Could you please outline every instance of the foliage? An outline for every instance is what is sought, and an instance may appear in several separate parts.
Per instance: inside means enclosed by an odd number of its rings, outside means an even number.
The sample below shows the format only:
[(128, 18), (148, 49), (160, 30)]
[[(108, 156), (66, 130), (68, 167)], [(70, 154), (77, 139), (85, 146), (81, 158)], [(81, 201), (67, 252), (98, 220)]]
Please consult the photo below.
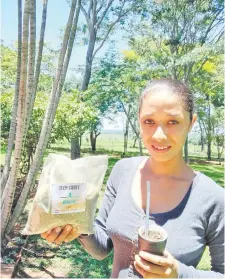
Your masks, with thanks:
[(95, 107), (91, 106), (89, 102), (83, 102), (81, 99), (81, 94), (78, 90), (74, 90), (70, 93), (64, 93), (61, 100), (57, 110), (54, 125), (54, 133), (59, 139), (63, 139), (65, 137), (69, 142), (71, 138), (79, 137), (90, 128), (92, 124), (97, 118), (97, 113)]
[(8, 91), (1, 94), (1, 145), (5, 147), (6, 147), (6, 142), (8, 138), (8, 134), (10, 127), (11, 116), (12, 108), (12, 98), (13, 94), (12, 90), (8, 90)]
[(218, 159), (221, 159), (224, 149), (224, 127), (224, 111), (223, 107), (221, 107), (215, 109), (212, 116), (212, 124), (213, 136), (213, 140), (215, 143), (217, 147), (218, 157)]
[[(22, 153), (21, 166), (20, 170), (22, 174), (26, 174), (29, 169), (36, 148), (40, 133), (43, 123), (44, 115), (46, 108), (48, 100), (48, 95), (43, 92), (38, 92), (36, 98), (34, 106), (30, 125), (27, 134), (24, 146)], [(3, 144), (5, 146), (8, 139), (8, 135), (10, 126), (11, 115), (11, 111), (13, 100), (13, 93), (14, 92), (10, 91), (1, 95), (1, 102), (2, 120), (1, 125), (2, 137), (4, 141)], [(49, 147), (53, 143), (58, 139), (58, 135), (53, 131), (48, 144)]]
[(50, 92), (52, 85), (53, 79), (55, 72), (56, 67), (57, 69), (57, 57), (59, 53), (60, 52), (51, 48), (50, 44), (45, 43), (44, 46), (42, 58), (41, 69), (38, 86), (37, 90), (38, 92), (42, 91), (43, 92), (50, 93)]
[(16, 71), (17, 63), (16, 65), (17, 57), (17, 53), (14, 47), (10, 47), (6, 46), (2, 43), (1, 44), (1, 80), (0, 78), (1, 84), (1, 88), (4, 90), (11, 88), (15, 85), (16, 79)]

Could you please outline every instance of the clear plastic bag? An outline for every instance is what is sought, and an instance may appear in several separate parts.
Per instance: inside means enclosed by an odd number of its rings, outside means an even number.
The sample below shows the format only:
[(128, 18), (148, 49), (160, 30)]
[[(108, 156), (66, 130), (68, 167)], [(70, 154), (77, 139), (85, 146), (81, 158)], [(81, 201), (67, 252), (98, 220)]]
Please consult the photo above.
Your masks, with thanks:
[(25, 227), (21, 233), (25, 235), (39, 234), (58, 226), (69, 224), (78, 229), (78, 233), (85, 234), (89, 234), (93, 233), (93, 225), (99, 192), (100, 192), (108, 164), (108, 158), (106, 155), (100, 156), (93, 156), (72, 160), (63, 155), (57, 154), (49, 154), (44, 163), (43, 169), (40, 178), (36, 194), (33, 201), (33, 205), (28, 217), (28, 219)]

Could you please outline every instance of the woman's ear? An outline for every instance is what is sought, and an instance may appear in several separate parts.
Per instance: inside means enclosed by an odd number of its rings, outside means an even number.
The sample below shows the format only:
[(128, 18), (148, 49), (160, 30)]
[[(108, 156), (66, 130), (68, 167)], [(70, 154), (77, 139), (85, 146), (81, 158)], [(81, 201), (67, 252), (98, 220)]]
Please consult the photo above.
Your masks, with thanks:
[(190, 132), (195, 123), (197, 119), (197, 114), (193, 114), (192, 120), (190, 124), (188, 132)]

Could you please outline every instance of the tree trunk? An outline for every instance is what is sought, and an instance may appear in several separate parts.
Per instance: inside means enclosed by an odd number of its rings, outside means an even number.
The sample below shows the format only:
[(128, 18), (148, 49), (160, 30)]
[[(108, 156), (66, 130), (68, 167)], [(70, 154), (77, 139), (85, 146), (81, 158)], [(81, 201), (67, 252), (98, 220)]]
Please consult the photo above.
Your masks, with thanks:
[(93, 153), (96, 152), (96, 141), (97, 137), (95, 135), (94, 131), (92, 131), (91, 130), (90, 135), (91, 149)]
[(1, 179), (1, 189), (2, 195), (4, 190), (9, 174), (10, 165), (15, 136), (16, 126), (16, 121), (18, 106), (19, 90), (20, 84), (21, 64), (21, 59), (22, 39), (22, 5), (21, 0), (18, 0), (18, 44), (17, 65), (17, 74), (15, 88), (14, 99), (12, 113), (11, 121), (10, 126), (8, 142), (5, 160), (4, 167)]
[(210, 160), (211, 160), (211, 140), (208, 140), (207, 147), (207, 159)]
[(136, 148), (136, 143), (138, 138), (136, 137), (135, 137), (133, 145), (133, 148)]
[(31, 0), (30, 3), (31, 3), (30, 12), (29, 26), (30, 30), (29, 35), (29, 47), (28, 68), (28, 81), (26, 99), (26, 104), (25, 109), (26, 115), (25, 119), (24, 136), (25, 138), (29, 125), (31, 116), (29, 115), (33, 108), (32, 99), (32, 95), (34, 95), (33, 89), (34, 81), (35, 60), (36, 46), (36, 0)]
[[(124, 153), (123, 155), (125, 156), (127, 152), (128, 140), (129, 132), (128, 134), (129, 130), (129, 122), (127, 118), (126, 121), (126, 122), (124, 134)], [(128, 113), (129, 115), (130, 108), (128, 109)]]
[(34, 103), (35, 101), (37, 88), (39, 80), (41, 64), (43, 51), (44, 39), (46, 23), (47, 11), (48, 0), (44, 0), (43, 2), (42, 19), (40, 35), (39, 44), (39, 48), (37, 58), (35, 73), (32, 84), (30, 90), (31, 97), (30, 104), (28, 107), (28, 117), (27, 121), (26, 132), (29, 127), (30, 120), (31, 120)]
[(128, 121), (130, 124), (132, 129), (138, 140), (139, 144), (140, 155), (142, 155), (142, 143), (139, 133), (135, 127), (135, 126), (130, 119), (130, 118), (126, 109), (122, 101), (120, 99), (120, 102), (122, 106), (124, 112), (126, 116)]
[(217, 157), (219, 161), (220, 166), (221, 164), (221, 159), (224, 149), (224, 139), (223, 142), (220, 142), (219, 136), (216, 136), (217, 153)]
[(200, 133), (201, 133), (200, 136), (201, 150), (202, 153), (204, 150), (204, 136), (203, 129), (201, 123), (201, 121), (199, 121)]
[(42, 16), (42, 20), (40, 33), (39, 46), (37, 58), (37, 60), (35, 72), (34, 87), (34, 91), (36, 95), (36, 93), (39, 80), (41, 65), (43, 51), (44, 41), (45, 32), (46, 24), (47, 12), (48, 0), (44, 0), (43, 3)]
[(1, 210), (2, 208), (1, 215), (1, 222), (2, 226), (1, 229), (2, 237), (4, 236), (5, 230), (9, 220), (13, 201), (15, 191), (16, 181), (18, 173), (19, 166), (22, 148), (24, 137), (23, 132), (24, 134), (25, 118), (25, 107), (26, 97), (27, 71), (28, 49), (29, 20), (30, 5), (30, 1), (26, 0), (24, 8), (23, 25), (23, 35), (22, 48), (21, 71), (18, 108), (17, 116), (16, 137), (15, 144), (14, 159), (12, 167), (3, 193), (2, 199)]
[(96, 39), (96, 32), (93, 25), (93, 27), (91, 31), (90, 30), (90, 35), (87, 52), (86, 59), (85, 69), (83, 78), (82, 82), (81, 91), (83, 91), (87, 90), (90, 81), (91, 75), (92, 65), (93, 59), (93, 55)]
[(142, 146), (142, 142), (141, 138), (138, 138), (139, 148), (139, 153), (141, 157), (143, 154)]
[[(67, 75), (66, 74), (66, 67), (63, 68), (64, 64), (65, 56), (71, 32), (72, 25), (75, 11), (76, 4), (76, 0), (72, 0), (71, 7), (69, 16), (60, 53), (59, 57), (58, 64), (57, 72), (55, 77), (51, 94), (47, 110), (46, 111), (43, 125), (40, 137), (37, 146), (32, 165), (29, 171), (25, 185), (16, 206), (14, 210), (6, 231), (10, 232), (15, 223), (22, 211), (25, 205), (26, 199), (30, 189), (35, 181), (41, 162), (42, 157), (48, 141), (53, 123), (57, 105), (59, 101), (56, 97), (59, 81), (63, 82), (65, 79), (65, 77), (62, 77), (62, 68), (63, 70), (63, 74)], [(70, 42), (73, 46), (73, 42), (71, 39)], [(70, 54), (68, 50), (67, 57)], [(67, 49), (69, 50), (70, 45)], [(60, 98), (60, 95), (57, 97)]]
[(188, 163), (189, 162), (188, 147), (188, 135), (185, 142), (184, 148), (185, 162)]
[(73, 160), (81, 157), (80, 150), (80, 146), (79, 137), (74, 137), (76, 138), (72, 138), (71, 141), (71, 159)]
[(79, 142), (80, 148), (81, 150), (82, 142), (82, 134), (79, 138)]
[(75, 36), (76, 38), (77, 25), (79, 17), (80, 12), (81, 0), (78, 0), (76, 4), (77, 5), (76, 12), (74, 19), (72, 28), (70, 34), (69, 42), (68, 45), (67, 56), (64, 64), (63, 71), (61, 76), (57, 93), (57, 98), (55, 103), (54, 110), (56, 110), (62, 93), (62, 91), (64, 84), (68, 67), (70, 60), (74, 44)]
[(210, 100), (210, 96), (208, 96), (208, 132), (207, 139), (208, 137), (207, 146), (207, 159), (210, 160), (211, 160), (211, 150), (212, 136), (212, 132), (211, 128), (212, 130), (211, 115), (211, 111)]

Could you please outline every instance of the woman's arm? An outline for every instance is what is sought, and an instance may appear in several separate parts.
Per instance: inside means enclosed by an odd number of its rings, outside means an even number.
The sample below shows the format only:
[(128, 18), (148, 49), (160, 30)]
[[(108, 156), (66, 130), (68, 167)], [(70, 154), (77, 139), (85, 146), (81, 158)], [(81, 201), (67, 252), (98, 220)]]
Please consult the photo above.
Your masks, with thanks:
[(107, 182), (107, 187), (103, 199), (98, 215), (95, 220), (94, 227), (94, 234), (87, 236), (83, 236), (81, 235), (78, 239), (86, 251), (93, 257), (99, 260), (101, 260), (108, 256), (111, 251), (113, 247), (112, 241), (108, 235), (106, 231), (106, 224), (108, 216), (114, 204), (116, 196), (119, 178), (119, 168), (120, 162), (117, 162), (113, 168)]
[(178, 262), (178, 270), (179, 278), (224, 278), (224, 190), (221, 190), (220, 195), (216, 194), (217, 198), (213, 197), (211, 199), (215, 199), (212, 207), (208, 209), (208, 224), (206, 230), (206, 244), (209, 248), (211, 259), (211, 267), (212, 265), (211, 271), (198, 270), (192, 266), (188, 266), (182, 263)]

